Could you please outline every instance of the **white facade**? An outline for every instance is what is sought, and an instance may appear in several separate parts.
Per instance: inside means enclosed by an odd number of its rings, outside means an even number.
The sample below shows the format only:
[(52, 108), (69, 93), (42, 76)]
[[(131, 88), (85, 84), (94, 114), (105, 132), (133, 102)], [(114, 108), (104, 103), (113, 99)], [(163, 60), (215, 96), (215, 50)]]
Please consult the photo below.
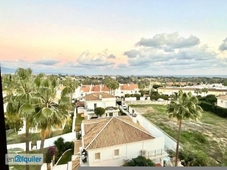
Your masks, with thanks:
[(116, 108), (116, 98), (114, 97), (112, 98), (104, 98), (97, 100), (86, 101), (85, 99), (84, 104), (84, 116), (86, 116), (88, 120), (92, 117), (96, 117), (96, 115), (94, 113), (94, 109), (97, 107), (101, 107), (105, 109), (107, 107), (113, 107), (113, 109), (106, 110), (105, 115), (104, 113), (103, 117), (116, 116), (118, 115), (119, 110), (120, 109)]
[[(150, 158), (155, 164), (160, 163), (163, 167), (163, 158), (168, 155), (167, 154), (164, 150), (164, 139), (165, 138), (162, 137), (158, 138), (147, 140), (130, 143), (119, 145), (112, 146), (103, 148), (88, 150), (88, 166), (122, 166), (125, 162), (125, 160), (128, 160), (140, 156), (142, 152), (143, 153), (145, 157)], [(100, 159), (95, 159), (95, 156), (98, 152), (100, 156)]]
[(225, 108), (227, 108), (227, 95), (226, 98), (220, 98), (222, 97), (218, 98), (217, 99), (217, 106)]

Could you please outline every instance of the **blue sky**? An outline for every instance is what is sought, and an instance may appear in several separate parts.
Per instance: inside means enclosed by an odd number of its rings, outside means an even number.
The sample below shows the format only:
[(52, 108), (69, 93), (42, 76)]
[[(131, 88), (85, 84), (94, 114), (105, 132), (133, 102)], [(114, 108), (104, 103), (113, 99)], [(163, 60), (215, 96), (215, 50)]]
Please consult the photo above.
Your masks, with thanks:
[(1, 1), (0, 12), (0, 51), (1, 65), (7, 68), (30, 67), (37, 72), (43, 72), (50, 71), (55, 72), (63, 71), (68, 73), (81, 74), (120, 74), (124, 75), (139, 74), (161, 75), (204, 74), (211, 74), (222, 75), (227, 73), (227, 67), (227, 12), (226, 14), (227, 4), (225, 0), (203, 0), (197, 1), (193, 0), (189, 1), (171, 0), (165, 1), (143, 0), (139, 1), (133, 0), (116, 1), (111, 0), (61, 1), (46, 1), (42, 0), (38, 1), (15, 1), (6, 0)]

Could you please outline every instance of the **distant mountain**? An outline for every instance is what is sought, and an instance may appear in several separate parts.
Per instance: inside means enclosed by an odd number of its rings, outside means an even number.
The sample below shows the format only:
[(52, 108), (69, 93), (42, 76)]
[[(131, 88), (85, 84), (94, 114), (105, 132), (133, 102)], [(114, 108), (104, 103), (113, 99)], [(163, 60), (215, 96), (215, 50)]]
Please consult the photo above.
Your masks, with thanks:
[(15, 73), (15, 71), (16, 69), (7, 68), (5, 67), (1, 67), (1, 73), (7, 74), (11, 74)]

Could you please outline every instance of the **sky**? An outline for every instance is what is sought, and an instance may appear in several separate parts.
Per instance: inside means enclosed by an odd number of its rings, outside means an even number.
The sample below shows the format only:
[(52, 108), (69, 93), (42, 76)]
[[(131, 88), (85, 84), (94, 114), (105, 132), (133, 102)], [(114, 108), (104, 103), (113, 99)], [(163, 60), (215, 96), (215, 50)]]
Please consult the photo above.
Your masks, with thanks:
[(26, 68), (30, 67), (35, 72), (45, 72), (81, 75), (227, 75), (227, 5), (226, 0), (192, 0), (188, 1), (174, 0), (102, 0), (85, 0), (81, 1), (77, 0), (41, 0), (37, 1), (33, 0), (2, 0), (0, 7), (0, 57), (1, 67), (12, 69), (20, 67)]

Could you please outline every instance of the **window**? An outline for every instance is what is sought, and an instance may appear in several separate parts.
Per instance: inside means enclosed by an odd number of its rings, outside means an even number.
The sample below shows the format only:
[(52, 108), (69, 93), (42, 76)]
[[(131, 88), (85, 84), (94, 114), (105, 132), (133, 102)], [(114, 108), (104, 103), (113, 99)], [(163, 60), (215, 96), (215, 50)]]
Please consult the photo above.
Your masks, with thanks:
[(114, 156), (119, 156), (119, 149), (115, 150), (114, 151)]
[(95, 153), (95, 160), (100, 160), (100, 153)]

